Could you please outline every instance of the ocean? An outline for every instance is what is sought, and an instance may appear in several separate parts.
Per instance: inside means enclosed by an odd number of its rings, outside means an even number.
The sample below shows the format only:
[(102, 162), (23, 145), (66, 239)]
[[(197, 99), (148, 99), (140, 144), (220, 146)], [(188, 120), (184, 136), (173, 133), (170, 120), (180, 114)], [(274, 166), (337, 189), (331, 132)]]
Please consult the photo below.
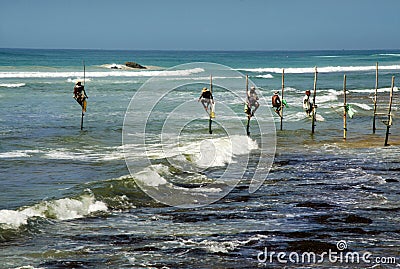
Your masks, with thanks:
[[(0, 268), (398, 268), (400, 264), (400, 126), (397, 120), (399, 106), (400, 50), (356, 51), (134, 51), (0, 49), (0, 214)], [(250, 136), (246, 134), (247, 118), (243, 108), (246, 94), (246, 74), (260, 97), (260, 106), (249, 124)], [(302, 109), (302, 100), (306, 89), (313, 92), (315, 66), (318, 71), (316, 85), (317, 122), (312, 134), (312, 122)], [(203, 87), (210, 88), (211, 75), (216, 117), (211, 122), (198, 99)], [(84, 82), (89, 101), (81, 129), (81, 108), (73, 98), (73, 86), (78, 79)], [(285, 72), (283, 98), (287, 101), (280, 131), (280, 118), (271, 107), (271, 96), (282, 88), (282, 68)], [(356, 113), (347, 120), (347, 139), (343, 140), (343, 84), (346, 75), (347, 102)], [(389, 146), (384, 146), (392, 76), (395, 80), (392, 109), (393, 123), (390, 129)], [(376, 131), (372, 131), (377, 61), (379, 66)], [(123, 68), (126, 61), (134, 61), (150, 68), (134, 70)]]

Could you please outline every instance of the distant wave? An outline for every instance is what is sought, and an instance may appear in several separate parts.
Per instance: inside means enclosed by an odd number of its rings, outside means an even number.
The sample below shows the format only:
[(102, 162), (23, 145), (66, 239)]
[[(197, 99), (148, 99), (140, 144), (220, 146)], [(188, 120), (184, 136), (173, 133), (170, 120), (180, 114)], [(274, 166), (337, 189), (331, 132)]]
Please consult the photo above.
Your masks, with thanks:
[[(348, 72), (369, 71), (374, 71), (376, 68), (375, 64), (374, 66), (335, 66), (321, 67), (317, 67), (318, 72), (321, 73)], [(282, 68), (252, 68), (250, 69), (245, 68), (241, 69), (236, 70), (258, 73), (282, 73)], [(310, 67), (306, 68), (285, 68), (285, 73), (297, 74), (308, 73), (314, 73), (315, 69), (314, 67)], [(379, 66), (379, 70), (400, 70), (400, 65), (390, 65), (388, 66)]]
[[(183, 70), (161, 71), (121, 71), (117, 70), (100, 72), (86, 72), (86, 77), (90, 78), (109, 77), (142, 77), (165, 76), (187, 76), (193, 74), (200, 73), (205, 70), (201, 68), (194, 68), (192, 69)], [(82, 72), (0, 72), (0, 78), (63, 78), (78, 77), (82, 76)]]
[(380, 56), (389, 56), (400, 57), (400, 54), (388, 53), (384, 54), (377, 54)]
[[(168, 78), (165, 80), (182, 80), (199, 81), (208, 80), (211, 78), (208, 76), (206, 77), (180, 77)], [(214, 80), (219, 79), (242, 79), (242, 77), (240, 76), (227, 77), (225, 76), (213, 76), (213, 78)]]
[(274, 75), (268, 74), (264, 75), (260, 75), (254, 76), (257, 78), (271, 79), (275, 77), (272, 76)]
[(22, 87), (26, 85), (25, 83), (2, 83), (4, 84), (0, 84), (0, 87), (11, 88), (15, 88)]
[[(353, 89), (349, 91), (352, 91), (350, 92), (365, 93), (374, 93), (375, 91), (375, 89)], [(379, 88), (378, 91), (379, 93), (386, 92), (390, 92), (391, 90), (390, 86), (389, 88)], [(393, 90), (395, 92), (399, 91), (398, 90), (398, 87), (394, 87)]]
[(328, 55), (323, 55), (319, 56), (315, 56), (313, 57), (320, 58), (335, 58), (344, 57), (342, 56)]

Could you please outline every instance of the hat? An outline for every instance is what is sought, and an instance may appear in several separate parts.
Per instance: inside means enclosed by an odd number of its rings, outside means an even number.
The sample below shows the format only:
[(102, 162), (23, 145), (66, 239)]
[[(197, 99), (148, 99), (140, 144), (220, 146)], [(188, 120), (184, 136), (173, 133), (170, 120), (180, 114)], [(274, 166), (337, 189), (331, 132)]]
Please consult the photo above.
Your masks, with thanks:
[(76, 83), (76, 85), (81, 84), (81, 81), (79, 79)]
[(252, 85), (251, 90), (255, 90), (255, 87), (253, 86)]
[(274, 94), (279, 94), (279, 91), (275, 91)]
[(208, 90), (205, 86), (202, 90), (204, 92)]

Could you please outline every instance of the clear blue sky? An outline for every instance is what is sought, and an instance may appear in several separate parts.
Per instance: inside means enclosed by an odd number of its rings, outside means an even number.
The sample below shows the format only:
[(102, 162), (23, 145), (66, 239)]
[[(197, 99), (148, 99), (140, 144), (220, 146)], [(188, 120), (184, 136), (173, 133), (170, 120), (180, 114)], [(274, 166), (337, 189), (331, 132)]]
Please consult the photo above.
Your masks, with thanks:
[(84, 0), (0, 0), (0, 47), (7, 48), (82, 48), (105, 49), (218, 50), (301, 50), (324, 49), (400, 49), (400, 0), (240, 0)]

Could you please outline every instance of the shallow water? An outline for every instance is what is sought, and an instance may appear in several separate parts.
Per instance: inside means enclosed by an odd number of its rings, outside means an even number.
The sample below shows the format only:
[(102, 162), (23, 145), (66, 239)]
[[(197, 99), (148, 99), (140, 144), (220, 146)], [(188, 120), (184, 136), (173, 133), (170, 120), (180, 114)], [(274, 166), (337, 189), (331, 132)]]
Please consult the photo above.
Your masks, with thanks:
[[(384, 264), (377, 268), (394, 268), (400, 264), (399, 210), (400, 206), (399, 173), (399, 130), (395, 116), (389, 139), (391, 147), (383, 147), (386, 126), (382, 122), (385, 118), (379, 117), (377, 134), (372, 134), (372, 97), (375, 84), (374, 62), (379, 61), (382, 68), (380, 80), (379, 109), (385, 112), (391, 76), (399, 76), (399, 51), (252, 52), (131, 52), (125, 51), (11, 50), (0, 49), (0, 162), (2, 195), (0, 199), (0, 268), (283, 268), (276, 256), (264, 262), (258, 260), (264, 250), (289, 253), (337, 251), (337, 242), (345, 240), (348, 252), (371, 252), (373, 257), (396, 257), (394, 263)], [(147, 124), (147, 151), (140, 145), (129, 145), (129, 158), (135, 166), (133, 177), (126, 166), (122, 136), (125, 113), (132, 97), (153, 73), (107, 69), (103, 65), (115, 63), (121, 64), (133, 58), (140, 63), (163, 68), (194, 61), (214, 62), (227, 65), (250, 76), (267, 104), (260, 108), (250, 126), (250, 140), (242, 129), (246, 123), (242, 100), (232, 96), (219, 85), (239, 79), (215, 76), (215, 95), (217, 106), (213, 135), (208, 135), (208, 119), (197, 100), (202, 83), (209, 80), (209, 74), (192, 68), (165, 77), (183, 80), (188, 74), (199, 75), (199, 83), (175, 89), (155, 107)], [(170, 207), (153, 200), (138, 187), (138, 174), (147, 167), (147, 157), (161, 177), (151, 183), (169, 182), (184, 190), (195, 191), (200, 197), (205, 189), (222, 177), (239, 183), (225, 197), (209, 205), (193, 208)], [(270, 95), (281, 86), (281, 67), (286, 69), (285, 94), (289, 107), (285, 109), (283, 131), (279, 131), (279, 118), (273, 115), (276, 127), (276, 151), (270, 173), (260, 188), (255, 193), (249, 193), (249, 186), (255, 172), (268, 169), (259, 165), (262, 151), (271, 149), (260, 142), (264, 133), (259, 130), (272, 116), (268, 108)], [(161, 129), (176, 99), (180, 103), (189, 100), (191, 114), (178, 114), (179, 120), (189, 122), (182, 130), (181, 141), (166, 143), (167, 155), (160, 146), (160, 130), (174, 131), (174, 125)], [(319, 66), (317, 103), (319, 119), (315, 134), (311, 135), (311, 121), (302, 113), (301, 102), (304, 90), (313, 87), (313, 66)], [(86, 84), (89, 97), (83, 132), (79, 130), (81, 112), (72, 97), (73, 82), (82, 76), (82, 58), (86, 64)], [(349, 101), (357, 111), (356, 116), (348, 121), (348, 137), (344, 142), (341, 109), (344, 69), (348, 77)], [(333, 263), (326, 259), (322, 263), (290, 264), (286, 266), (300, 268), (371, 268), (378, 263)], [(197, 152), (199, 147), (213, 152), (211, 161)], [(217, 183), (213, 188), (215, 196), (231, 182)], [(393, 111), (396, 117), (398, 103), (398, 91), (396, 87)], [(231, 92), (241, 95), (245, 84), (242, 88), (234, 88)], [(181, 149), (185, 152), (185, 160), (176, 157)], [(246, 163), (244, 171), (235, 170), (242, 163)], [(267, 134), (272, 136), (275, 132), (269, 127)], [(228, 164), (234, 164), (227, 174)], [(193, 122), (192, 115), (200, 115)]]

